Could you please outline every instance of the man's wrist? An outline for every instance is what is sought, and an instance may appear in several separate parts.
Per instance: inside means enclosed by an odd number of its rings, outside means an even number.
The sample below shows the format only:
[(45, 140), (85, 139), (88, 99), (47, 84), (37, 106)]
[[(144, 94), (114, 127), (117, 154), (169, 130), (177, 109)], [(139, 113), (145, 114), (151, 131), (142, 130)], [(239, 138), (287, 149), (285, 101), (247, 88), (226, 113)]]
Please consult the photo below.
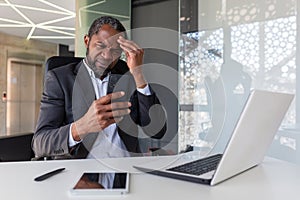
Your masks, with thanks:
[(147, 82), (144, 77), (141, 67), (137, 67), (139, 68), (131, 69), (130, 70), (130, 71), (134, 78), (137, 88), (138, 88), (142, 89), (146, 87), (148, 83)]
[(76, 141), (78, 142), (81, 141), (81, 139), (79, 135), (79, 132), (78, 132), (76, 123), (74, 122), (71, 127), (71, 134), (75, 142)]

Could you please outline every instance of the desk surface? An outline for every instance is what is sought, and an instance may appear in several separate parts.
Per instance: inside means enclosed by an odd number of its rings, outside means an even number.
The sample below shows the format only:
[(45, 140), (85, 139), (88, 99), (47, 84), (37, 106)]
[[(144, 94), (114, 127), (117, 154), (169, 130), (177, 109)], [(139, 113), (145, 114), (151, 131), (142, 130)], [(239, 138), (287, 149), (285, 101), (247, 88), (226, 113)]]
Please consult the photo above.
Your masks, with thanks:
[[(230, 179), (213, 187), (209, 186), (141, 173), (134, 169), (132, 165), (146, 162), (156, 158), (145, 157), (141, 158), (126, 158), (98, 160), (81, 160), (47, 161), (0, 163), (0, 181), (1, 199), (28, 200), (41, 199), (45, 200), (62, 199), (107, 199), (107, 197), (87, 197), (78, 197), (70, 195), (69, 191), (83, 172), (84, 171), (96, 171), (108, 169), (126, 170), (132, 172), (130, 182), (130, 193), (122, 196), (122, 199), (149, 199), (153, 200), (158, 199), (186, 199), (186, 197), (195, 197), (192, 199), (219, 200), (228, 199), (232, 200), (249, 199), (270, 199), (274, 200), (291, 199), (298, 199), (300, 195), (299, 187), (300, 183), (300, 166), (267, 157), (262, 164), (252, 169)], [(36, 176), (60, 167), (66, 167), (65, 171), (42, 182), (34, 182), (33, 180)], [(120, 199), (120, 197), (111, 197), (108, 199)]]

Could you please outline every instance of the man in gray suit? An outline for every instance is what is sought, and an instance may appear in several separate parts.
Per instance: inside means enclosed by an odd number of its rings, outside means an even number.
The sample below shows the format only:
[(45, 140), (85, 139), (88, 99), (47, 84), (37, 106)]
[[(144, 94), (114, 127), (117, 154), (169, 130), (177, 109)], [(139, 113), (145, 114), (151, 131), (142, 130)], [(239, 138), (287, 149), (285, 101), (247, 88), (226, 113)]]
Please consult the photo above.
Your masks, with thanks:
[[(87, 35), (85, 35), (84, 40), (87, 49), (86, 56), (79, 64), (71, 64), (51, 70), (46, 75), (39, 116), (32, 146), (36, 157), (71, 158), (98, 158), (132, 156), (141, 153), (138, 138), (138, 126), (140, 126), (146, 134), (153, 138), (159, 139), (163, 137), (166, 131), (166, 117), (159, 101), (152, 88), (146, 81), (143, 75), (142, 69), (144, 50), (132, 41), (126, 39), (125, 28), (117, 19), (106, 16), (95, 20), (91, 26)], [(120, 60), (121, 52), (125, 52), (127, 62)], [(122, 91), (114, 92), (117, 86), (123, 86)]]

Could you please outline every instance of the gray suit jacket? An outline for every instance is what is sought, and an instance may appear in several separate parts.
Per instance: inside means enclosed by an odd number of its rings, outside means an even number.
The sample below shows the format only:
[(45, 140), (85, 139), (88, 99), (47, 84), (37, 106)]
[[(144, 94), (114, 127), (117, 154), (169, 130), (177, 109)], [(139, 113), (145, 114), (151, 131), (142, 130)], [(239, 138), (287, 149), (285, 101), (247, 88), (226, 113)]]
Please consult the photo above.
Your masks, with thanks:
[[(42, 157), (46, 156), (57, 157), (85, 158), (88, 154), (97, 136), (97, 133), (91, 133), (80, 143), (74, 147), (69, 148), (68, 144), (70, 124), (80, 118), (85, 114), (96, 97), (95, 92), (90, 77), (83, 63), (76, 64), (71, 64), (51, 70), (46, 75), (39, 116), (35, 133), (33, 139), (32, 146), (36, 157)], [(112, 91), (120, 86), (125, 87), (127, 96), (125, 97), (132, 103), (130, 115), (124, 118), (117, 126), (119, 135), (130, 153), (140, 153), (138, 137), (138, 126), (142, 127), (145, 133), (156, 139), (162, 138), (166, 130), (166, 117), (163, 109), (156, 109), (150, 121), (149, 112), (150, 107), (156, 104), (160, 104), (158, 99), (150, 87), (153, 95), (147, 96), (140, 93), (135, 90), (135, 84), (131, 75), (123, 75), (128, 71), (128, 67), (124, 61), (120, 60), (113, 69), (109, 83), (108, 91)], [(122, 81), (121, 84), (115, 82)], [(125, 88), (118, 88), (123, 90)]]

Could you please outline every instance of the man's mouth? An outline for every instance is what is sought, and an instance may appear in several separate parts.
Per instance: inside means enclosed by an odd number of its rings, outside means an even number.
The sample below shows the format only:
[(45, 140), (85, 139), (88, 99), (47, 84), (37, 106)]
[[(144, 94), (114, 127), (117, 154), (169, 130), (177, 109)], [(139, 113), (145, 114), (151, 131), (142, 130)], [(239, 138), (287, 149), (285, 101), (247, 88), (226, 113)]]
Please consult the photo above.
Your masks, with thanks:
[(102, 67), (100, 68), (106, 69), (110, 64), (111, 63), (107, 63), (102, 61), (96, 60), (96, 64), (97, 62), (96, 66), (98, 67)]

